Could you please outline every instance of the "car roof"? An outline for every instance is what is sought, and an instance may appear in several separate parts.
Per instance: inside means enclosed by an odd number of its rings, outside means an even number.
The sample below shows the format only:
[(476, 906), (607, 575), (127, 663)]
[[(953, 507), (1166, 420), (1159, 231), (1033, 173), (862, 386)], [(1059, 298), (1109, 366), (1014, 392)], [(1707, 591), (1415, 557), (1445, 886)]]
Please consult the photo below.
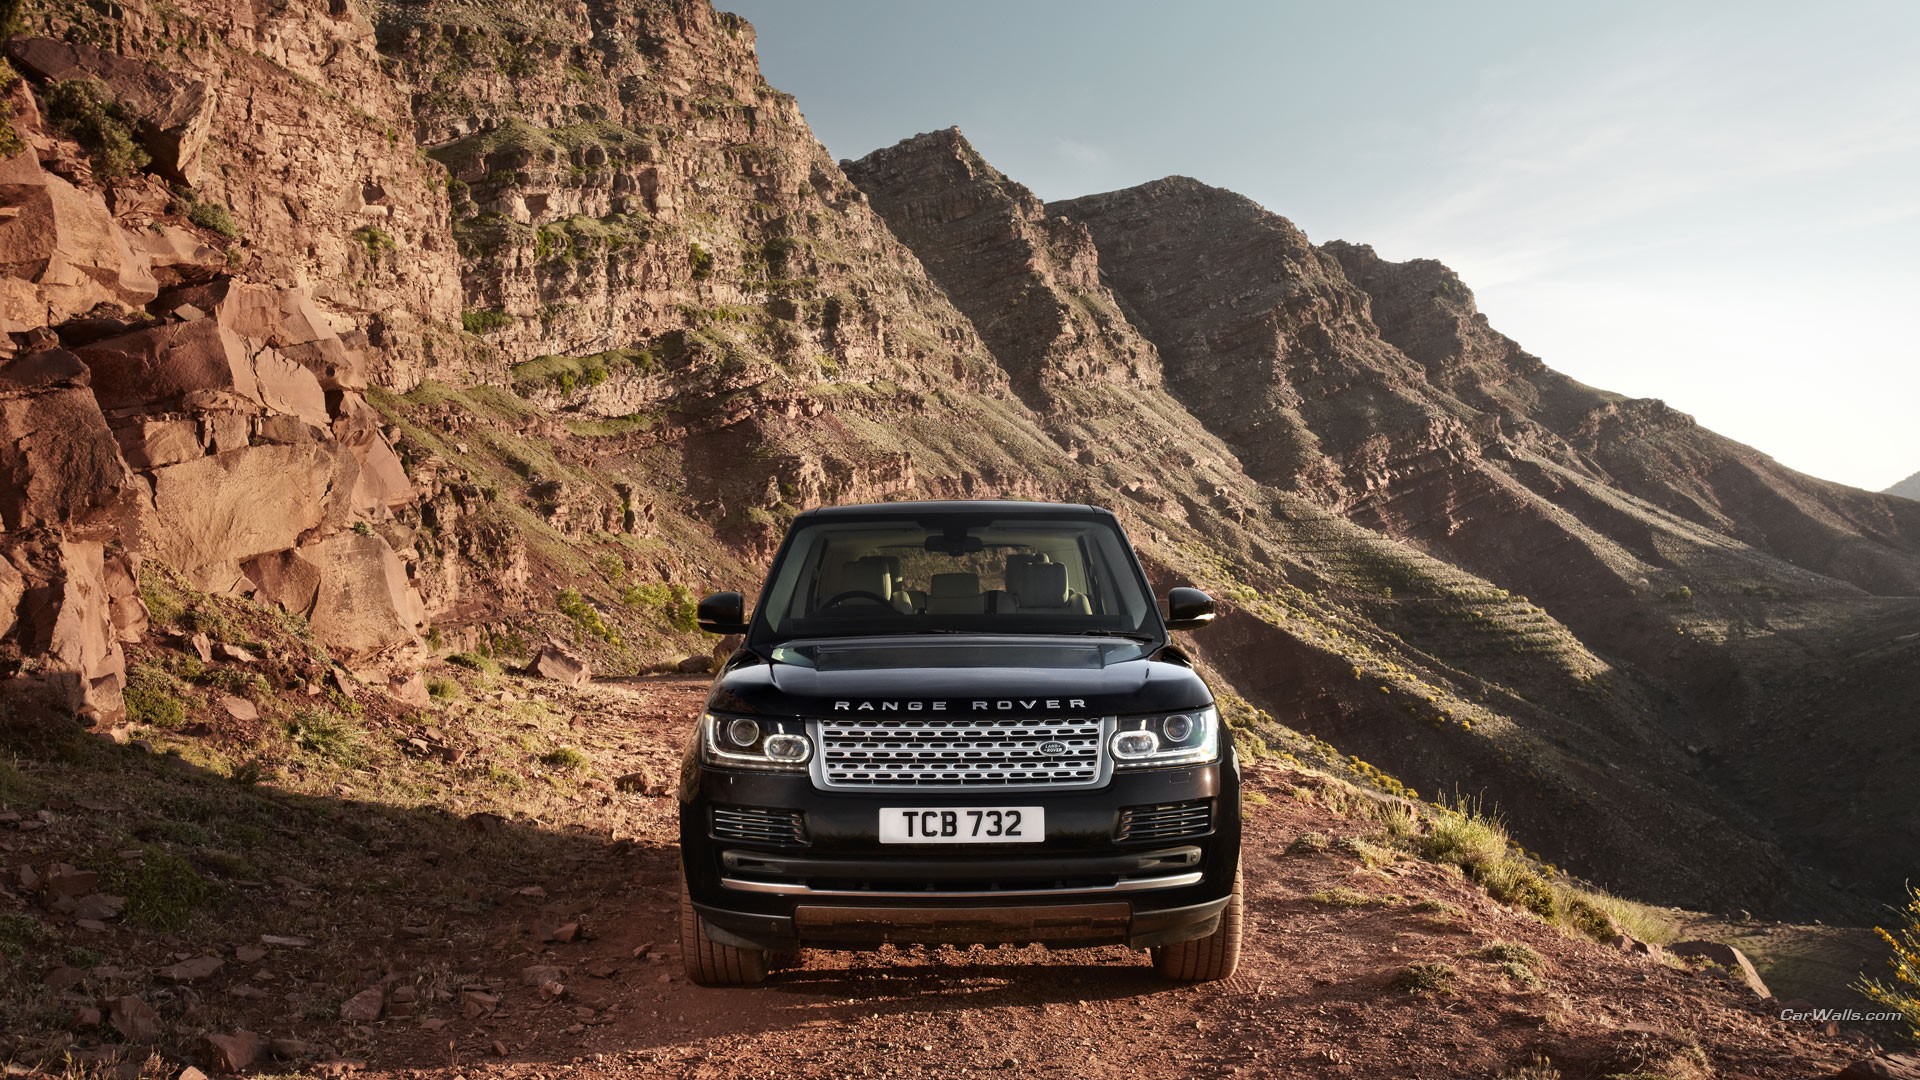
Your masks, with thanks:
[(995, 514), (1018, 516), (1067, 513), (1078, 516), (1085, 515), (1113, 517), (1111, 510), (1084, 504), (1003, 500), (930, 500), (870, 503), (819, 507), (801, 513), (796, 519), (817, 519), (932, 516), (947, 514), (964, 515)]

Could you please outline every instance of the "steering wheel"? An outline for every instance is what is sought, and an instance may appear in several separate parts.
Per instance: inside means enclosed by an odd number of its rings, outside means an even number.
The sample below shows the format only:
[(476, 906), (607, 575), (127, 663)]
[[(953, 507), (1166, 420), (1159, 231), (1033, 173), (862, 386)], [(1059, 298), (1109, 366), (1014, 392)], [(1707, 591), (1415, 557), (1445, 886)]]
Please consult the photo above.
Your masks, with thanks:
[(834, 595), (821, 603), (817, 610), (823, 610), (837, 605), (845, 601), (857, 599), (867, 600), (882, 605), (891, 607), (892, 603), (888, 599), (868, 590), (847, 590)]

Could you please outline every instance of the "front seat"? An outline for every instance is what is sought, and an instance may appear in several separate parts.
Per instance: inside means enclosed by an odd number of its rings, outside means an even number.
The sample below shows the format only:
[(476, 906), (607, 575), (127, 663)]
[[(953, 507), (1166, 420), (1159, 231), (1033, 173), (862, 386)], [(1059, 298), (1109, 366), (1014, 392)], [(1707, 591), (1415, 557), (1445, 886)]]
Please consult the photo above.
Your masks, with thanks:
[(1067, 569), (1063, 564), (1030, 562), (1010, 563), (1006, 568), (1007, 583), (1020, 611), (1090, 615), (1091, 607), (1087, 597), (1070, 589), (1067, 577)]
[(892, 587), (892, 577), (884, 563), (862, 559), (842, 564), (839, 585), (833, 592), (824, 597), (823, 601), (844, 593), (857, 592), (878, 597), (886, 602), (897, 611), (907, 612), (911, 610), (904, 596), (895, 593)]
[(891, 599), (896, 609), (906, 613), (912, 613), (924, 608), (926, 594), (906, 588), (902, 570), (902, 562), (900, 557), (874, 554), (861, 557), (858, 561), (863, 564), (879, 565), (886, 569), (892, 589)]

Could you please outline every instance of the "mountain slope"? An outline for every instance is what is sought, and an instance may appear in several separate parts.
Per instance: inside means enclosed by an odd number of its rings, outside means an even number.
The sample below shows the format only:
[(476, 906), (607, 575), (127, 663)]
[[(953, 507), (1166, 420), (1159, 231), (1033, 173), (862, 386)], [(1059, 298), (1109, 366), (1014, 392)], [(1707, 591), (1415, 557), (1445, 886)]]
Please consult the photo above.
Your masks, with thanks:
[[(751, 27), (696, 1), (394, 2), (197, 12), (135, 2), (116, 24), (50, 4), (29, 12), (35, 34), (100, 42), (202, 86), (203, 159), (226, 169), (170, 203), (155, 176), (95, 177), (76, 144), (28, 122), (52, 77), (15, 86), (16, 113), (32, 144), (11, 160), (83, 193), (119, 276), (62, 308), (11, 306), (17, 353), (75, 352), (68, 376), (4, 393), (85, 418), (85, 453), (26, 440), (20, 486), (44, 534), (26, 556), (6, 673), (56, 688), (124, 738), (125, 650), (160, 632), (135, 618), (132, 570), (192, 548), (144, 538), (219, 536), (219, 554), (193, 583), (254, 593), (310, 621), (363, 681), (422, 703), (421, 659), (488, 649), (520, 662), (553, 638), (608, 672), (703, 660), (683, 615), (693, 592), (751, 585), (787, 519), (808, 505), (893, 497), (1034, 497), (1100, 502), (1121, 512), (1160, 586), (1192, 580), (1220, 594), (1228, 615), (1195, 642), (1251, 746), (1291, 725), (1335, 742), (1380, 787), (1485, 797), (1527, 843), (1593, 880), (1661, 900), (1795, 912), (1846, 907), (1824, 868), (1865, 866), (1901, 844), (1898, 814), (1868, 809), (1870, 841), (1850, 846), (1807, 829), (1795, 813), (1844, 797), (1898, 807), (1906, 783), (1892, 766), (1850, 792), (1843, 760), (1818, 757), (1823, 783), (1795, 786), (1744, 748), (1790, 735), (1792, 719), (1764, 711), (1854, 639), (1864, 589), (1904, 580), (1904, 512), (1784, 478), (1745, 458), (1677, 491), (1716, 513), (1680, 513), (1611, 474), (1677, 421), (1638, 405), (1596, 427), (1583, 397), (1472, 319), (1469, 297), (1421, 309), (1422, 276), (1307, 237), (1242, 197), (1179, 179), (1048, 208), (947, 131), (841, 168), (756, 68)], [(169, 487), (222, 496), (150, 509), (145, 530), (115, 530), (102, 508), (177, 468), (237, 474), (256, 480)], [(1744, 536), (1736, 480), (1803, 507), (1800, 547)], [(294, 472), (315, 494), (295, 507), (250, 497), (272, 462), (317, 443), (331, 465)], [(378, 620), (335, 633), (369, 566), (388, 587)], [(1703, 435), (1660, 435), (1648, 461), (1738, 454)], [(225, 382), (184, 392), (175, 375), (209, 371), (192, 335), (219, 341)], [(1869, 724), (1846, 750), (1898, 764), (1908, 744)], [(329, 129), (380, 134), (303, 158), (306, 119)], [(402, 484), (349, 507), (330, 494), (360, 489), (344, 470)], [(230, 201), (231, 230), (199, 225), (198, 202)], [(372, 374), (366, 391), (337, 382), (343, 364)], [(1888, 599), (1875, 616), (1897, 630), (1909, 609)], [(34, 304), (68, 286), (34, 280)]]
[(1894, 495), (1916, 500), (1920, 500), (1920, 473), (1915, 474), (1885, 490), (1884, 494)]

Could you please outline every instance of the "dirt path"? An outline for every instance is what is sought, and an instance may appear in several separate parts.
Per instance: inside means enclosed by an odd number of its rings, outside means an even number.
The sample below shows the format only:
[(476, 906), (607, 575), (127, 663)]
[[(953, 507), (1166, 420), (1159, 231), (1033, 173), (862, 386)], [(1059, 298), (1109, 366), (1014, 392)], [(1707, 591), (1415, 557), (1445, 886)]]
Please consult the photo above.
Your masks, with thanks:
[[(637, 836), (609, 847), (568, 880), (543, 882), (498, 913), (494, 954), (470, 957), (464, 968), (486, 972), (454, 1001), (428, 1002), (418, 1018), (378, 1024), (368, 1057), (388, 1072), (456, 1067), (470, 1074), (541, 1076), (568, 1069), (606, 1075), (849, 1077), (950, 1075), (1487, 1077), (1543, 1052), (1569, 1077), (1671, 1066), (1698, 1047), (1720, 1076), (1787, 1077), (1823, 1075), (1857, 1054), (1838, 1041), (1785, 1025), (1714, 978), (1623, 955), (1562, 933), (1495, 903), (1447, 869), (1363, 847), (1286, 853), (1300, 834), (1317, 831), (1336, 841), (1368, 832), (1371, 822), (1341, 819), (1310, 793), (1320, 778), (1273, 765), (1249, 769), (1249, 940), (1240, 974), (1226, 983), (1178, 987), (1156, 980), (1144, 955), (1119, 948), (1059, 952), (981, 948), (809, 954), (802, 968), (779, 973), (762, 989), (718, 990), (689, 986), (680, 970), (675, 927), (678, 875), (671, 796), (651, 798)], [(600, 685), (570, 702), (577, 719), (659, 769), (702, 702), (704, 684)], [(1451, 965), (1451, 987), (1429, 994), (1396, 989), (1393, 982), (1421, 960)], [(1532, 976), (1475, 955), (1493, 940), (1526, 943), (1539, 957)], [(541, 942), (547, 929), (578, 919), (585, 933), (572, 943)], [(532, 984), (549, 978), (565, 985), (559, 997)], [(566, 969), (526, 975), (537, 964)]]

